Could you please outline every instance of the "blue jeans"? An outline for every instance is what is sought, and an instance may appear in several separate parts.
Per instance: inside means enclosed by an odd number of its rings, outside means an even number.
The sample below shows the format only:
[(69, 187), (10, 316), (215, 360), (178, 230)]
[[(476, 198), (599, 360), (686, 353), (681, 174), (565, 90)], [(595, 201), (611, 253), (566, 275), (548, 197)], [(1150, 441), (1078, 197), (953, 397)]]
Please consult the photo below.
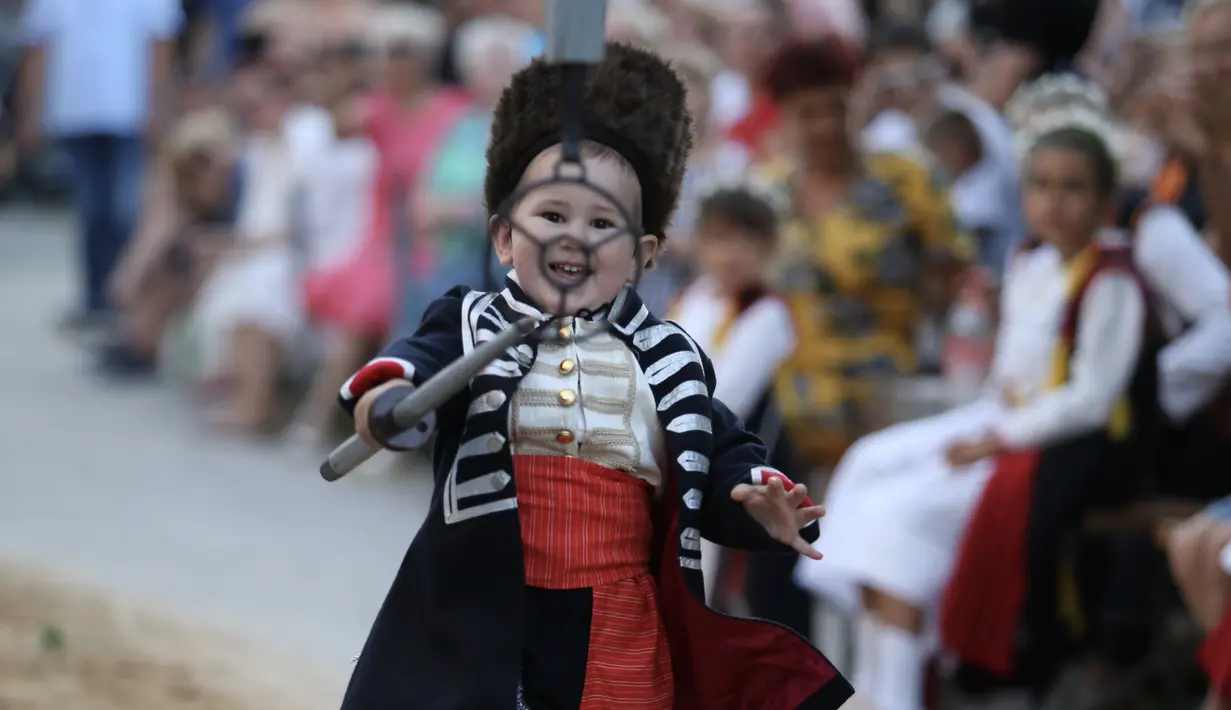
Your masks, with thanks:
[(233, 70), (235, 62), (236, 43), (241, 34), (240, 26), (243, 13), (252, 0), (208, 0), (206, 4), (210, 6), (210, 10), (214, 22), (215, 44), (213, 51), (211, 70), (216, 78), (227, 78)]
[(96, 134), (67, 138), (65, 144), (72, 161), (74, 202), (82, 223), (81, 256), (84, 275), (84, 308), (87, 312), (100, 313), (108, 310), (107, 287), (109, 279), (135, 228), (139, 211), (142, 175), (143, 141), (139, 135), (116, 135)]

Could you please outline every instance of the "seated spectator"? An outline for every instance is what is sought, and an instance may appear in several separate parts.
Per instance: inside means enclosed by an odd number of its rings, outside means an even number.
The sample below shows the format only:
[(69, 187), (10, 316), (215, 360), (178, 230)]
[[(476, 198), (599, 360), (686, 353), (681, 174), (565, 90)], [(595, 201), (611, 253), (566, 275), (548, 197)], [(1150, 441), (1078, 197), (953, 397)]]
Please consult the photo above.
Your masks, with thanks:
[[(1024, 197), (1028, 218), (1047, 243), (1031, 242), (1014, 257), (1006, 282), (993, 374), (984, 399), (933, 418), (889, 428), (861, 440), (840, 463), (826, 498), (830, 513), (823, 531), (826, 567), (801, 564), (798, 577), (811, 588), (861, 610), (856, 684), (882, 707), (922, 708), (922, 670), (931, 651), (928, 640), (946, 584), (952, 585), (944, 609), (945, 639), (965, 662), (987, 660), (973, 650), (968, 629), (1000, 641), (1000, 620), (1011, 640), (1017, 630), (1019, 588), (979, 588), (983, 599), (969, 595), (976, 575), (1008, 584), (1023, 577), (1009, 565), (1029, 559), (1028, 628), (1043, 631), (1035, 643), (1054, 643), (1057, 543), (1079, 506), (1087, 504), (1108, 481), (1129, 477), (1132, 450), (1122, 429), (1107, 434), (1108, 425), (1124, 426), (1128, 392), (1134, 392), (1134, 427), (1147, 427), (1145, 411), (1155, 401), (1145, 349), (1146, 301), (1123, 246), (1096, 237), (1114, 189), (1114, 163), (1105, 142), (1087, 129), (1058, 125), (1032, 141)], [(1057, 186), (1079, 178), (1083, 187), (1081, 210), (1056, 211)], [(1021, 511), (1033, 501), (1029, 558), (1022, 547), (1026, 534)], [(994, 546), (1002, 561), (980, 556), (982, 545)], [(1008, 615), (1003, 619), (983, 613), (984, 603)], [(1049, 681), (1040, 667), (1035, 677), (1040, 687)], [(1041, 650), (1059, 655), (1053, 644)]]
[[(1096, 236), (1113, 198), (1117, 166), (1109, 147), (1114, 142), (1104, 118), (1063, 112), (1052, 122), (1040, 117), (1042, 135), (1032, 140), (1023, 193), (1029, 225), (1057, 252), (1065, 265), (1057, 345), (1048, 391), (985, 429), (981, 435), (949, 446), (947, 460), (958, 468), (994, 457), (995, 463), (970, 520), (942, 606), (941, 629), (946, 646), (968, 667), (1023, 685), (1038, 703), (1047, 698), (1073, 646), (1058, 602), (1062, 545), (1092, 506), (1114, 504), (1132, 496), (1155, 467), (1158, 389), (1154, 360), (1160, 335), (1147, 308), (1149, 296), (1126, 241)], [(1058, 210), (1058, 195), (1070, 184), (1081, 184), (1082, 209)]]
[[(423, 173), (414, 189), (410, 209), (413, 232), (417, 241), (431, 245), (436, 265), (432, 274), (409, 286), (417, 293), (415, 300), (427, 303), (454, 286), (467, 285), (476, 289), (483, 288), (486, 280), (485, 265), (488, 253), (488, 208), (497, 209), (483, 204), (483, 178), (488, 140), (495, 103), (515, 72), (525, 64), (523, 48), (535, 32), (534, 26), (509, 16), (487, 15), (470, 21), (458, 30), (455, 61), (470, 103), (466, 110), (446, 132), (427, 160)], [(408, 314), (416, 323), (404, 322), (403, 327), (415, 327), (419, 313)]]
[(828, 35), (837, 36), (853, 46), (861, 46), (865, 41), (868, 31), (869, 19), (861, 0), (782, 0), (788, 20), (795, 36), (815, 37)]
[(1206, 148), (1198, 165), (1211, 227), (1223, 243), (1219, 253), (1231, 252), (1231, 202), (1224, 198), (1231, 189), (1231, 145), (1231, 92), (1225, 79), (1231, 67), (1231, 4), (1220, 0), (1202, 0), (1192, 5), (1187, 42), (1180, 42), (1181, 56), (1190, 58), (1191, 76), (1191, 90), (1185, 93), (1201, 131)]
[[(1191, 612), (1206, 635), (1200, 657), (1210, 682), (1203, 710), (1226, 710), (1231, 707), (1231, 619), (1228, 578), (1231, 568), (1231, 527), (1228, 523), (1231, 499), (1224, 499), (1211, 504), (1205, 511), (1164, 535), (1174, 574)], [(1198, 82), (1208, 103), (1190, 115), (1206, 117), (1205, 126), (1191, 126), (1172, 135), (1186, 135), (1189, 140), (1172, 142), (1189, 147), (1185, 162), (1172, 164), (1169, 184), (1160, 181), (1153, 186), (1154, 199), (1204, 192), (1212, 223), (1227, 214), (1218, 201), (1225, 201), (1225, 191), (1218, 188), (1226, 182), (1225, 155), (1219, 148), (1227, 142), (1225, 136), (1219, 136), (1209, 105), (1225, 101), (1225, 96), (1208, 82), (1222, 82), (1228, 56), (1226, 39), (1231, 31), (1231, 8), (1223, 1), (1198, 3), (1192, 15), (1193, 56), (1198, 59)], [(1193, 470), (1193, 482), (1225, 484), (1227, 445), (1231, 438), (1231, 389), (1224, 383), (1218, 396), (1187, 428), (1194, 446), (1185, 447), (1201, 468)], [(1205, 229), (1210, 247), (1226, 265), (1231, 266), (1225, 230), (1211, 223)], [(1187, 101), (1172, 101), (1173, 105), (1200, 107), (1201, 102), (1192, 102), (1192, 92), (1185, 92)], [(1189, 213), (1198, 201), (1179, 199), (1180, 206), (1190, 205)], [(1202, 452), (1198, 446), (1201, 441), (1214, 450)], [(1185, 118), (1171, 121), (1183, 125)]]
[[(695, 251), (700, 273), (698, 279), (682, 292), (670, 311), (673, 317), (714, 360), (719, 385), (715, 395), (746, 422), (751, 422), (770, 400), (775, 371), (795, 348), (794, 330), (786, 304), (772, 294), (770, 272), (776, 252), (782, 200), (770, 185), (717, 176), (697, 190)], [(751, 432), (759, 428), (750, 424)]]
[[(801, 563), (796, 574), (800, 584), (858, 617), (854, 684), (877, 704), (895, 698), (902, 704), (883, 707), (922, 708), (922, 677), (929, 652), (926, 631), (936, 623), (930, 612), (946, 581), (966, 517), (994, 464), (985, 460), (957, 474), (944, 459), (945, 448), (953, 441), (981, 433), (988, 425), (1008, 415), (1015, 403), (1037, 399), (1046, 381), (1054, 330), (1046, 310), (1037, 306), (1038, 294), (1057, 290), (1051, 287), (1062, 278), (1055, 252), (1039, 248), (1022, 250), (1013, 257), (1004, 284), (995, 357), (982, 398), (937, 416), (890, 427), (860, 439), (841, 460), (833, 474), (826, 496), (827, 515), (822, 530), (824, 566)], [(900, 519), (905, 510), (920, 521), (917, 525)]]
[(1174, 577), (1180, 588), (1189, 611), (1207, 637), (1200, 654), (1202, 663), (1210, 679), (1209, 689), (1202, 710), (1228, 710), (1231, 706), (1231, 595), (1231, 497), (1217, 502), (1198, 515), (1166, 533), (1165, 538)]
[[(1003, 209), (996, 217), (996, 240), (979, 239), (980, 261), (998, 280), (1002, 275), (1009, 249), (1023, 238), (1023, 228), (1018, 201), (1018, 164), (1012, 148), (1012, 132), (1002, 115), (983, 100), (958, 85), (946, 80), (943, 67), (926, 32), (913, 25), (890, 25), (875, 34), (868, 48), (868, 67), (861, 79), (861, 90), (870, 94), (873, 116), (860, 135), (865, 149), (871, 152), (884, 151), (927, 157), (926, 130), (939, 114), (958, 113), (974, 127), (979, 145), (979, 162), (956, 173), (951, 168), (949, 177), (958, 182), (949, 190), (959, 221), (966, 230), (979, 229), (987, 236), (989, 214), (966, 214), (977, 204), (986, 204), (988, 209)], [(995, 196), (1003, 192), (1012, 196), (1008, 199)], [(951, 127), (958, 118), (943, 121)]]
[(302, 320), (295, 288), (294, 255), (291, 246), (291, 212), (296, 176), (289, 142), (285, 135), (285, 117), (289, 104), (289, 88), (280, 75), (260, 73), (249, 76), (243, 115), (246, 134), (240, 158), (243, 177), (237, 208), (234, 243), (223, 253), (200, 295), (199, 313), (218, 336), (222, 354), (222, 378), (229, 386), (216, 422), (224, 430), (247, 434), (264, 433), (274, 422), (276, 387), (287, 351), (301, 331)]
[(1002, 109), (1018, 89), (1039, 76), (1051, 72), (1074, 71), (1079, 56), (1093, 32), (1101, 3), (1097, 0), (1002, 0), (998, 2), (970, 3), (968, 29), (973, 41), (988, 44), (988, 49), (979, 62), (971, 79), (974, 92), (997, 109)]
[[(408, 233), (410, 191), (419, 178), (429, 156), (467, 108), (469, 99), (460, 92), (438, 90), (432, 79), (444, 28), (440, 16), (425, 7), (385, 6), (373, 17), (372, 34), (383, 59), (380, 87), (370, 98), (365, 112), (364, 127), (380, 156), (378, 177), (372, 195), (373, 212), (364, 229), (361, 248), (350, 259), (330, 269), (313, 274), (307, 285), (307, 306), (312, 320), (363, 343), (381, 340), (395, 327), (401, 284), (430, 277), (435, 266), (432, 242)], [(412, 299), (402, 306), (408, 320), (415, 320), (426, 304)], [(399, 255), (401, 246), (409, 247), (411, 255)]]
[(917, 370), (916, 333), (921, 314), (944, 311), (956, 290), (957, 276), (970, 260), (970, 246), (957, 229), (946, 198), (924, 166), (896, 154), (863, 155), (849, 129), (846, 98), (854, 72), (853, 58), (840, 46), (828, 41), (798, 41), (784, 46), (771, 62), (766, 83), (781, 105), (785, 127), (796, 150), (791, 159), (766, 168), (791, 202), (792, 216), (784, 234), (781, 268), (775, 282), (791, 308), (798, 336), (798, 347), (779, 373), (775, 394), (798, 451), (812, 465), (831, 466), (869, 425), (875, 383)]
[[(709, 86), (709, 121), (714, 131), (743, 146), (753, 162), (763, 163), (783, 155), (788, 145), (781, 123), (779, 107), (771, 89), (765, 85), (765, 66), (781, 43), (794, 35), (782, 5), (771, 0), (734, 0), (733, 2), (713, 3), (705, 11), (714, 27), (712, 46), (718, 51), (722, 64)], [(831, 44), (854, 47), (839, 37), (828, 35)]]
[[(1225, 265), (1205, 242), (1176, 200), (1182, 179), (1168, 196), (1166, 180), (1157, 181), (1148, 199), (1139, 205), (1129, 223), (1135, 235), (1134, 254), (1151, 290), (1157, 297), (1163, 331), (1170, 341), (1159, 355), (1160, 402), (1168, 424), (1163, 441), (1166, 466), (1157, 485), (1166, 494), (1208, 500), (1231, 493), (1231, 483), (1224, 474), (1231, 462), (1231, 428), (1227, 428), (1220, 393), (1226, 393), (1231, 372), (1231, 278)], [(1159, 176), (1177, 178), (1184, 174), (1166, 168)]]
[(727, 139), (723, 133), (715, 129), (709, 117), (710, 86), (713, 78), (721, 68), (718, 58), (702, 46), (695, 44), (684, 44), (669, 47), (664, 54), (672, 63), (686, 85), (689, 110), (694, 119), (694, 146), (682, 186), (680, 204), (670, 227), (670, 235), (651, 268), (641, 278), (639, 292), (647, 306), (655, 313), (664, 313), (669, 303), (693, 277), (692, 233), (696, 225), (698, 199), (697, 190), (717, 179), (743, 172), (748, 166), (748, 153), (742, 146)]
[(609, 41), (627, 43), (653, 50), (659, 49), (664, 43), (670, 30), (669, 20), (648, 0), (627, 0), (624, 2), (614, 3), (609, 6), (607, 14), (606, 34)]
[(960, 225), (973, 239), (978, 250), (980, 265), (999, 280), (1007, 263), (1011, 249), (1022, 236), (1023, 226), (1020, 217), (1018, 186), (1014, 175), (1002, 169), (1003, 163), (987, 150), (977, 128), (967, 115), (958, 111), (947, 111), (938, 116), (927, 129), (924, 136), (924, 144), (953, 180), (949, 192), (951, 204)]
[(147, 181), (143, 215), (138, 230), (111, 284), (112, 297), (122, 316), (117, 340), (103, 348), (100, 365), (105, 373), (121, 375), (153, 373), (158, 353), (171, 318), (191, 305), (199, 288), (209, 274), (218, 254), (230, 244), (233, 195), (233, 170), (239, 137), (229, 115), (220, 109), (204, 109), (187, 115), (174, 127)]
[(858, 88), (868, 105), (867, 115), (855, 117), (868, 122), (859, 135), (863, 147), (870, 152), (894, 152), (922, 157), (924, 148), (919, 124), (922, 116), (933, 112), (936, 88), (944, 77), (943, 68), (935, 55), (931, 40), (922, 28), (911, 25), (889, 25), (874, 32), (865, 51), (865, 68)]
[(304, 137), (303, 144), (296, 147), (294, 127), (284, 123), (284, 134), (292, 151), (298, 147), (296, 170), (297, 184), (301, 194), (302, 238), (299, 245), (306, 260), (305, 269), (309, 274), (330, 269), (352, 256), (360, 246), (363, 232), (371, 216), (371, 195), (378, 165), (375, 146), (364, 131), (365, 89), (363, 78), (357, 67), (362, 58), (349, 43), (328, 47), (323, 55), (321, 112), (326, 123), (323, 136)]
[(315, 0), (313, 10), (309, 12), (300, 11), (299, 15), (304, 23), (304, 33), (309, 43), (317, 45), (336, 46), (362, 34), (375, 6), (371, 0)]
[(321, 44), (344, 40), (362, 31), (370, 13), (367, 3), (353, 0), (313, 0), (312, 12), (305, 12), (302, 3), (297, 0), (262, 0), (249, 3), (242, 13), (241, 24), (244, 32), (260, 32), (268, 38), (268, 58), (279, 70), (288, 71), (316, 51)]
[(283, 133), (296, 177), (296, 190), (301, 189), (310, 165), (334, 140), (334, 128), (329, 109), (339, 92), (350, 93), (350, 87), (341, 88), (338, 84), (352, 82), (355, 69), (349, 69), (344, 65), (356, 65), (361, 57), (361, 48), (341, 41), (321, 45), (288, 61), (270, 65), (269, 71), (275, 71), (288, 78), (288, 103), (283, 122)]
[(469, 21), (488, 13), (488, 6), (493, 4), (494, 0), (454, 0), (453, 2), (445, 3), (440, 6), (446, 29), (439, 51), (439, 56), (436, 62), (439, 84), (444, 87), (457, 87), (462, 84), (454, 59), (456, 53), (454, 48), (458, 30)]
[[(1190, 302), (1205, 304), (1207, 315), (1222, 312), (1230, 300), (1227, 270), (1211, 263), (1222, 260), (1218, 241), (1208, 250), (1195, 247), (1197, 230), (1213, 231), (1212, 218), (1222, 209), (1211, 196), (1223, 194), (1221, 169), (1210, 163), (1206, 131), (1196, 122), (1191, 87), (1163, 76), (1132, 97), (1134, 106), (1146, 126), (1158, 135), (1168, 156), (1148, 186), (1127, 193), (1117, 216), (1122, 226), (1135, 230), (1141, 243), (1137, 252), (1148, 250), (1158, 259), (1181, 259), (1169, 273), (1185, 275), (1179, 278), (1160, 274), (1161, 283), (1185, 290)], [(1231, 430), (1224, 425), (1225, 416), (1218, 406), (1218, 393), (1228, 391), (1231, 357), (1224, 344), (1231, 341), (1225, 320), (1221, 328), (1213, 315), (1197, 318), (1190, 307), (1163, 314), (1167, 333), (1174, 341), (1160, 357), (1161, 378), (1173, 384), (1164, 390), (1163, 406), (1171, 421), (1164, 442), (1174, 457), (1159, 484), (1164, 493), (1210, 501), (1231, 493), (1231, 482), (1221, 472), (1231, 465)], [(1180, 240), (1174, 236), (1179, 230), (1187, 233)]]
[(527, 62), (541, 56), (547, 48), (547, 39), (545, 31), (546, 21), (547, 3), (542, 0), (496, 0), (491, 7), (491, 11), (504, 13), (528, 23), (536, 28), (536, 32), (526, 47), (524, 58)]
[[(364, 91), (360, 77), (351, 65), (355, 58), (348, 50), (338, 47), (327, 52), (323, 91), (330, 120), (330, 136), (326, 143), (306, 159), (300, 185), (305, 220), (300, 248), (305, 261), (303, 279), (310, 285), (318, 274), (326, 274), (353, 258), (363, 244), (364, 232), (373, 216), (372, 196), (379, 169), (379, 157), (375, 146), (364, 130)], [(319, 324), (323, 343), (323, 353), (306, 396), (286, 434), (295, 443), (315, 444), (320, 442), (334, 406), (338, 386), (366, 357), (366, 343), (349, 337), (326, 324)]]
[(772, 104), (769, 96), (756, 97), (758, 87), (754, 86), (763, 65), (779, 42), (786, 36), (786, 29), (765, 0), (741, 0), (731, 3), (707, 3), (714, 6), (706, 9), (715, 15), (718, 32), (716, 47), (724, 66), (711, 81), (710, 90), (711, 101), (709, 118), (714, 129), (725, 134), (733, 129), (742, 121), (763, 110), (762, 104)]
[[(700, 271), (699, 278), (678, 297), (670, 317), (688, 332), (713, 360), (718, 384), (714, 394), (767, 442), (770, 463), (780, 470), (799, 470), (772, 400), (772, 385), (778, 368), (795, 347), (790, 310), (771, 293), (769, 271), (777, 244), (781, 201), (771, 186), (718, 180), (697, 189), (695, 252)], [(703, 540), (708, 602), (718, 608), (734, 611), (740, 602), (731, 597), (745, 598), (750, 615), (779, 622), (806, 636), (811, 634), (810, 599), (794, 585), (791, 575), (795, 562), (794, 555), (751, 555), (745, 576), (735, 574), (736, 589), (721, 589), (720, 562), (744, 557)]]
[[(487, 213), (482, 196), (486, 146), (495, 102), (515, 71), (523, 64), (524, 46), (535, 30), (530, 25), (506, 16), (485, 16), (469, 21), (458, 30), (453, 44), (457, 55), (454, 60), (471, 102), (466, 112), (448, 129), (424, 165), (423, 173), (413, 190), (410, 211), (416, 241), (431, 243), (436, 267), (428, 277), (405, 285), (415, 301), (431, 299), (460, 283), (478, 289), (485, 285), (484, 265), (487, 254)], [(335, 406), (337, 389), (365, 360), (367, 343), (325, 323), (327, 336), (325, 356), (297, 418), (297, 437), (317, 439)], [(349, 163), (356, 170), (325, 189), (331, 200), (342, 200), (356, 208), (370, 203), (372, 174), (360, 175), (357, 154)], [(344, 152), (371, 151), (371, 143), (362, 135), (349, 135), (336, 146)], [(334, 228), (340, 238), (347, 228), (359, 237), (371, 214), (367, 209), (349, 214), (365, 216)], [(353, 122), (353, 107), (343, 114), (335, 113), (335, 121), (341, 126)], [(339, 159), (333, 157), (322, 164), (336, 164)], [(325, 265), (317, 271), (328, 274), (330, 267)], [(340, 210), (326, 211), (336, 218)]]
[[(293, 53), (301, 35), (299, 29), (302, 24), (295, 19), (298, 14), (295, 2), (286, 0), (248, 0), (238, 14), (238, 31), (241, 41), (240, 54), (248, 54), (257, 49), (255, 45), (259, 38), (261, 61), (272, 64), (277, 64)], [(244, 57), (239, 57), (239, 66), (245, 64)]]

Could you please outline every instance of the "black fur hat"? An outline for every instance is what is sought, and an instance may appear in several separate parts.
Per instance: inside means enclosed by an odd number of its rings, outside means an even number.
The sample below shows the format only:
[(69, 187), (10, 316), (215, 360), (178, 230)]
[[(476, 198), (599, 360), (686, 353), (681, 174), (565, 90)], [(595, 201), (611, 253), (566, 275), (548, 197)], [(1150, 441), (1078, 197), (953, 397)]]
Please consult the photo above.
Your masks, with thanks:
[[(603, 61), (590, 69), (584, 101), (582, 137), (615, 150), (633, 166), (642, 188), (642, 232), (663, 237), (679, 199), (682, 180), (693, 140), (692, 121), (686, 106), (684, 85), (669, 64), (655, 54), (629, 45), (608, 43)], [(503, 202), (516, 190), (530, 162), (546, 148), (559, 142), (561, 127), (561, 67), (538, 58), (514, 77), (496, 105), (487, 157), (485, 200), (489, 214), (499, 210)]]

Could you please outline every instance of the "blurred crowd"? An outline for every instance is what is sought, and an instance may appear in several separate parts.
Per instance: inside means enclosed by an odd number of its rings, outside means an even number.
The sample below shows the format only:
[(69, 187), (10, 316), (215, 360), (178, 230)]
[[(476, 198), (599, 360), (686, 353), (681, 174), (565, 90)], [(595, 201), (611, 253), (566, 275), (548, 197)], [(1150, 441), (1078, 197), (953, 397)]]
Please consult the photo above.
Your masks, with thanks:
[[(1061, 660), (1089, 659), (1082, 683), (1105, 691), (1160, 644), (1155, 617), (1188, 604), (1200, 629), (1218, 634), (1231, 587), (1220, 556), (1231, 535), (1228, 505), (1205, 505), (1231, 493), (1231, 419), (1224, 383), (1231, 368), (1231, 81), (1231, 2), (1223, 0), (608, 0), (608, 37), (656, 50), (671, 59), (688, 88), (697, 142), (665, 251), (639, 285), (647, 304), (683, 323), (714, 356), (721, 399), (787, 449), (794, 468), (825, 472), (831, 518), (818, 546), (831, 558), (817, 566), (726, 555), (712, 576), (716, 604), (771, 617), (811, 635), (813, 594), (858, 618), (853, 664), (857, 687), (882, 710), (921, 709), (929, 659), (955, 646), (966, 690), (1024, 686), (1040, 697), (1054, 690)], [(0, 86), (7, 87), (0, 122), (0, 190), (41, 179), (48, 154), (61, 155), (79, 219), (80, 298), (60, 326), (95, 352), (100, 376), (131, 378), (176, 371), (192, 383), (213, 425), (234, 436), (282, 435), (299, 447), (335, 442), (335, 400), (341, 384), (388, 339), (414, 330), (426, 304), (456, 284), (481, 288), (501, 278), (487, 249), (488, 208), (482, 201), (486, 144), (493, 108), (511, 75), (547, 49), (542, 0), (28, 0), (5, 10), (17, 31), (0, 35)], [(961, 597), (948, 584), (968, 572), (971, 527), (988, 514), (990, 483), (1014, 464), (1012, 439), (1039, 454), (1033, 524), (1026, 605), (1034, 647), (1014, 675), (963, 643), (963, 631), (944, 619)], [(1125, 242), (1149, 298), (1135, 316), (1132, 295), (1103, 295), (1099, 312), (1070, 281), (1075, 255), (1112, 234)], [(1090, 513), (1131, 510), (1091, 554), (1105, 562), (1087, 588), (1084, 625), (1063, 625), (1059, 571)], [(1148, 360), (1153, 386), (1139, 409), (1162, 412), (1148, 435), (1138, 415), (1132, 448), (1075, 449), (1066, 435), (1101, 433)], [(1231, 672), (1207, 649), (1208, 708), (1223, 708)], [(1131, 592), (1157, 577), (1184, 589), (1169, 607)], [(1044, 489), (1041, 460), (1066, 468), (1071, 490)], [(1049, 386), (1057, 338), (1069, 337), (1065, 376)], [(1157, 319), (1157, 347), (1142, 333)]]

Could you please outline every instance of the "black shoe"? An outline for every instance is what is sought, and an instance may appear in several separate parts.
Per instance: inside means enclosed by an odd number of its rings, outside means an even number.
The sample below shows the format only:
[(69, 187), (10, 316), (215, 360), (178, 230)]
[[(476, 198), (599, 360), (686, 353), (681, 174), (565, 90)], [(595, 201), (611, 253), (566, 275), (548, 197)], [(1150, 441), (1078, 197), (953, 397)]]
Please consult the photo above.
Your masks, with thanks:
[(138, 378), (151, 377), (157, 374), (157, 364), (155, 358), (140, 352), (127, 343), (114, 343), (104, 347), (99, 351), (96, 368), (99, 373), (105, 376), (121, 378)]

